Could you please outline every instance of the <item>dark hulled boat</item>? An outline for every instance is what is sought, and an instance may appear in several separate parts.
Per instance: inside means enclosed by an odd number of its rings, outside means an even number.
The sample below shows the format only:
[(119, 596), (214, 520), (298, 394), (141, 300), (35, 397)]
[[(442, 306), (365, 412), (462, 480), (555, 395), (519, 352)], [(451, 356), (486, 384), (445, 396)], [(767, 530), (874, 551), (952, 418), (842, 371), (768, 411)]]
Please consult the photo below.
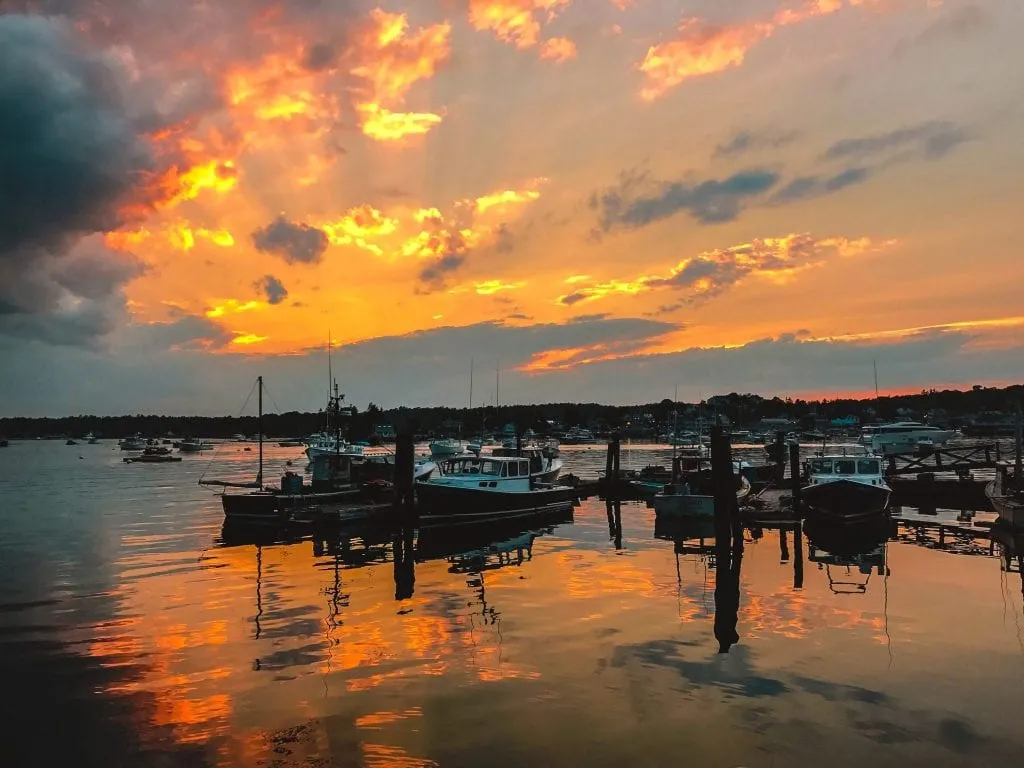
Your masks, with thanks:
[(465, 520), (513, 516), (573, 506), (579, 495), (574, 488), (537, 482), (530, 477), (530, 461), (521, 457), (462, 456), (440, 463), (438, 475), (416, 483), (416, 494), (425, 519), (438, 520), (444, 519)]
[(881, 460), (873, 456), (824, 456), (810, 460), (808, 465), (810, 482), (800, 491), (808, 520), (816, 517), (836, 522), (851, 523), (883, 515), (888, 507), (891, 491), (883, 476)]

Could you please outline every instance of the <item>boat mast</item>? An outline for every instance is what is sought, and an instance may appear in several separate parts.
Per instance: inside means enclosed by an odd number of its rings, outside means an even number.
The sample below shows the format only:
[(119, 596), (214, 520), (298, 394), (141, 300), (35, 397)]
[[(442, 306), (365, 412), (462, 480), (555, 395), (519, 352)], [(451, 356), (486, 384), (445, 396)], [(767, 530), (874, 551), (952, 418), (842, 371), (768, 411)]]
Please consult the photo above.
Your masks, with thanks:
[(877, 365), (877, 360), (873, 359), (874, 380), (875, 394), (876, 402), (879, 396), (878, 380)]
[(471, 411), (472, 408), (473, 396), (474, 363), (473, 357), (471, 358), (470, 376), (469, 397), (469, 402), (468, 407)]
[(257, 480), (258, 485), (262, 486), (263, 472), (263, 376), (258, 376), (258, 414), (259, 466)]
[[(328, 343), (327, 352), (329, 377), (328, 390), (329, 402), (332, 395), (333, 381), (331, 358), (331, 350), (332, 342), (330, 329), (329, 328), (328, 337)], [(327, 411), (325, 430), (325, 434), (329, 436), (330, 434), (330, 406), (328, 406)]]
[(674, 389), (673, 410), (672, 456), (672, 478), (673, 482), (677, 482), (676, 471), (677, 463), (676, 458), (678, 438), (678, 384), (676, 384)]
[(496, 363), (496, 393), (495, 408), (497, 409), (500, 404), (500, 357)]

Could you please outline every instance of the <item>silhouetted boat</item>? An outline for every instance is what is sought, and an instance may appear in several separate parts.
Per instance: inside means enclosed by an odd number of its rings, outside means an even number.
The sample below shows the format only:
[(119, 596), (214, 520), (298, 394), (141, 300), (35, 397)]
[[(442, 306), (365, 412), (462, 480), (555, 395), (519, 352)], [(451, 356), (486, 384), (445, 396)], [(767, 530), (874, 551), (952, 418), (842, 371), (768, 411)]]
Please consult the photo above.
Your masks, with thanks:
[(469, 519), (485, 517), (512, 516), (572, 505), (577, 500), (578, 492), (571, 487), (534, 482), (530, 476), (529, 460), (520, 457), (464, 456), (448, 460), (439, 466), (440, 474), (415, 484), (417, 499), (423, 509), (424, 516), (434, 519)]
[(122, 460), (126, 463), (164, 463), (181, 462), (183, 458), (171, 455), (170, 449), (161, 447), (148, 447), (139, 455), (130, 457), (126, 457)]
[(808, 464), (810, 483), (801, 490), (801, 495), (806, 507), (807, 520), (818, 517), (838, 522), (856, 522), (864, 519), (883, 515), (888, 507), (891, 490), (885, 481), (881, 461), (878, 457), (869, 455), (827, 455), (812, 459)]

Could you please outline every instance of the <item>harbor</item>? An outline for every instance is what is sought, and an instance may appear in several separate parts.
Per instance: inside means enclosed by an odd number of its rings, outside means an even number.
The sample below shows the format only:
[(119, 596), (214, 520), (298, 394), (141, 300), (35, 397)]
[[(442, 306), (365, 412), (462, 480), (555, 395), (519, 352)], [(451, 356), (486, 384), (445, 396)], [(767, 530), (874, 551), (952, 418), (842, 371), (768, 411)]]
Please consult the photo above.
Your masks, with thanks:
[[(77, 756), (96, 764), (127, 754), (148, 763), (308, 765), (342, 756), (356, 765), (466, 765), (486, 749), (490, 764), (510, 766), (533, 760), (566, 762), (583, 753), (595, 764), (658, 764), (661, 755), (683, 747), (713, 765), (811, 764), (817, 749), (803, 736), (809, 728), (843, 749), (832, 765), (854, 766), (884, 750), (894, 764), (1010, 764), (1024, 744), (1006, 708), (1020, 702), (1024, 584), (1019, 550), (994, 530), (992, 510), (898, 508), (879, 524), (836, 529), (793, 514), (791, 465), (787, 460), (781, 487), (757, 478), (742, 499), (733, 485), (709, 488), (728, 516), (663, 516), (645, 501), (607, 492), (606, 466), (625, 478), (673, 462), (673, 446), (618, 443), (617, 462), (607, 443), (562, 446), (563, 476), (580, 478), (573, 502), (558, 509), (455, 525), (386, 500), (343, 504), (331, 515), (296, 515), (275, 526), (227, 525), (220, 491), (198, 484), (201, 476), (248, 477), (258, 456), (259, 442), (228, 440), (176, 463), (127, 466), (115, 442), (71, 448), (58, 441), (18, 442), (0, 457), (9, 531), (0, 548), (13, 576), (3, 607), (4, 680), (28, 693), (12, 724), (23, 729), (49, 705), (53, 685), (89, 687), (49, 713), (76, 719), (89, 734), (56, 743), (13, 740), (14, 761)], [(306, 448), (266, 442), (262, 452), (267, 479), (304, 469)], [(730, 447), (730, 467), (775, 474), (762, 446)], [(797, 446), (798, 467), (814, 459), (816, 446)], [(130, 743), (97, 737), (127, 728), (135, 735)], [(408, 461), (430, 456), (428, 442), (414, 443)]]

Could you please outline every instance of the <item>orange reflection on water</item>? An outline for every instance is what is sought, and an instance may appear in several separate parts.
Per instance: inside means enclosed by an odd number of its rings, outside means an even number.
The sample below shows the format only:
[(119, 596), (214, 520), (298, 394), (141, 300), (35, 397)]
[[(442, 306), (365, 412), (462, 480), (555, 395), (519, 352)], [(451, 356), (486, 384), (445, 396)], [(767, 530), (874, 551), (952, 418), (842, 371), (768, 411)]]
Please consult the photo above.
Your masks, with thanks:
[(363, 743), (362, 748), (364, 765), (370, 768), (426, 768), (439, 765), (430, 759), (412, 757), (403, 749), (399, 747), (379, 744)]
[(356, 727), (367, 729), (379, 730), (384, 726), (407, 719), (422, 716), (422, 711), (420, 707), (413, 707), (400, 712), (384, 711), (371, 713), (358, 717), (355, 722)]

